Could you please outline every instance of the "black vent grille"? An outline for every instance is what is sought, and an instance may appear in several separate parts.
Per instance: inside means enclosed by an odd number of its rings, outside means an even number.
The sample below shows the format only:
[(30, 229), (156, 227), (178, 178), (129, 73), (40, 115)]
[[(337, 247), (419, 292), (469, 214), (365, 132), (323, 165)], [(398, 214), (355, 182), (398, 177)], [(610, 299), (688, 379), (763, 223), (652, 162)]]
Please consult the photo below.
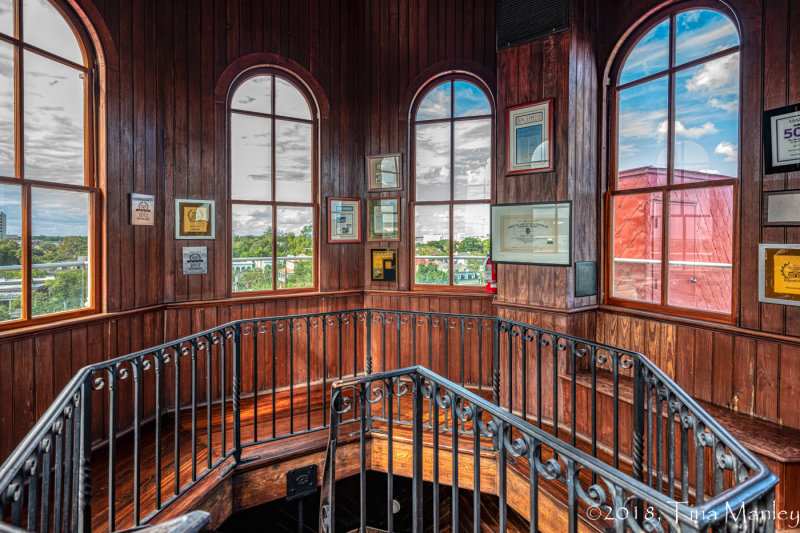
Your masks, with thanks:
[(568, 29), (569, 25), (569, 0), (497, 0), (497, 50), (500, 50)]

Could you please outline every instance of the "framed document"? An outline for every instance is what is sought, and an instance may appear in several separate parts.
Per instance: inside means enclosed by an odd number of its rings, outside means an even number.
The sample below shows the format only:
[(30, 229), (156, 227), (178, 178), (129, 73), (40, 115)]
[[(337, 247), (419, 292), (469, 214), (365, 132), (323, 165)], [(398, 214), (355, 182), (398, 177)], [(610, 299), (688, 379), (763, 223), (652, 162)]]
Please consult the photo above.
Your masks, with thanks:
[(551, 203), (500, 204), (491, 206), (491, 260), (496, 263), (517, 263), (562, 266), (571, 266), (571, 201)]
[(386, 154), (384, 155), (367, 156), (366, 160), (368, 175), (368, 190), (372, 192), (398, 190), (402, 190), (402, 186), (400, 160), (400, 154)]
[(506, 174), (515, 174), (552, 171), (554, 167), (553, 158), (553, 146), (552, 137), (553, 133), (552, 120), (553, 98), (539, 102), (515, 106), (507, 109), (506, 114), (508, 131), (507, 140), (507, 165)]
[(399, 230), (399, 197), (391, 197), (389, 198), (368, 198), (368, 241), (400, 241)]
[(789, 190), (787, 191), (772, 191), (764, 193), (763, 208), (763, 225), (784, 226), (795, 226), (800, 225), (800, 190)]
[(328, 243), (346, 243), (361, 242), (361, 199), (357, 198), (331, 198), (328, 198), (328, 210), (329, 216), (328, 223)]
[(800, 244), (767, 244), (761, 243), (759, 247), (759, 301), (787, 305), (800, 306)]
[(214, 220), (214, 201), (205, 200), (175, 199), (175, 239), (214, 239), (214, 231), (215, 227)]
[(789, 106), (765, 111), (763, 117), (763, 135), (765, 170), (766, 174), (800, 170), (800, 103)]
[(392, 282), (396, 282), (396, 269), (397, 249), (393, 248), (387, 249), (371, 249), (371, 281)]

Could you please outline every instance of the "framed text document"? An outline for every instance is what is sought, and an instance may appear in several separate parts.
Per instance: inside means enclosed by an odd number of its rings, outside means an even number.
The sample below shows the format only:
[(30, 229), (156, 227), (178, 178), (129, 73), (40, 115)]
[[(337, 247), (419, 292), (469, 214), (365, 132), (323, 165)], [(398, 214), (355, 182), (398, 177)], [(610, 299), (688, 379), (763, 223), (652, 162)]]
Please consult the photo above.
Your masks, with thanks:
[(491, 205), (491, 260), (496, 263), (520, 263), (559, 266), (569, 266), (571, 262), (571, 201), (558, 202)]
[(763, 131), (765, 170), (766, 174), (800, 170), (800, 103), (781, 108), (765, 111), (764, 116)]

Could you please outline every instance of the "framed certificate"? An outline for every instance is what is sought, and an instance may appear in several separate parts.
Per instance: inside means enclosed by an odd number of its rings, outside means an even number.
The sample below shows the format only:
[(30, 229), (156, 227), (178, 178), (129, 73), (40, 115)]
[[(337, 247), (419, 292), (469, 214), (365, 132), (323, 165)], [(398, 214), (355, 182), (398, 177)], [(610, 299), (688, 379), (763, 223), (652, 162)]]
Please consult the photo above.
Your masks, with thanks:
[(500, 204), (491, 206), (491, 260), (496, 263), (518, 263), (561, 266), (571, 266), (571, 201), (551, 203)]
[(205, 200), (175, 199), (175, 239), (214, 239), (214, 201)]
[(400, 154), (387, 154), (383, 155), (367, 156), (368, 186), (368, 190), (372, 192), (398, 190), (402, 190), (402, 177), (400, 163)]
[(800, 170), (800, 103), (780, 108), (766, 111), (763, 116), (763, 132), (765, 173), (768, 174)]
[(553, 98), (543, 101), (511, 107), (506, 110), (508, 132), (507, 139), (507, 164), (506, 175), (550, 171), (554, 169), (553, 157), (553, 144), (552, 139), (553, 131), (552, 120)]
[(328, 243), (348, 243), (361, 242), (361, 199), (357, 198), (328, 198)]
[(399, 241), (399, 220), (400, 210), (399, 197), (392, 197), (388, 198), (367, 198), (368, 210), (368, 241)]
[(397, 249), (393, 248), (387, 249), (371, 249), (371, 281), (392, 282), (396, 282), (396, 269)]
[(785, 305), (800, 306), (800, 244), (767, 244), (761, 243), (759, 247), (759, 302), (773, 303)]

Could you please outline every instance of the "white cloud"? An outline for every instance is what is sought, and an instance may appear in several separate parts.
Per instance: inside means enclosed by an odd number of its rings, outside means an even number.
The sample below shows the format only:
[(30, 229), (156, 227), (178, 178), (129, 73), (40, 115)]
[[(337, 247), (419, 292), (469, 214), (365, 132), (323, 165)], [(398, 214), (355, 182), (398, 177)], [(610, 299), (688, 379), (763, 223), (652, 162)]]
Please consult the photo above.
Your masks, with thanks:
[(711, 168), (702, 168), (704, 169), (699, 169), (698, 172), (706, 173), (707, 174), (722, 175), (722, 172), (718, 170)]
[(739, 54), (737, 53), (703, 64), (696, 72), (686, 83), (686, 89), (693, 92), (712, 92), (716, 95), (738, 93)]
[(636, 111), (621, 114), (619, 119), (620, 125), (620, 137), (624, 139), (631, 139), (652, 138), (657, 136), (658, 121), (663, 120), (667, 115), (667, 111), (664, 109), (644, 112)]
[[(686, 128), (681, 121), (675, 121), (675, 131), (676, 137), (682, 137), (692, 139), (697, 139), (706, 135), (717, 134), (719, 130), (711, 122), (707, 122), (702, 125), (703, 126)], [(657, 132), (660, 138), (665, 138), (668, 131), (668, 121), (664, 120), (658, 125)]]
[(739, 106), (739, 100), (737, 99), (725, 102), (713, 96), (708, 102), (712, 107), (723, 110), (729, 112), (737, 111)]
[(729, 142), (725, 141), (721, 141), (716, 147), (714, 151), (717, 154), (723, 155), (725, 157), (725, 161), (733, 162), (737, 161), (738, 157), (738, 150), (737, 146)]

